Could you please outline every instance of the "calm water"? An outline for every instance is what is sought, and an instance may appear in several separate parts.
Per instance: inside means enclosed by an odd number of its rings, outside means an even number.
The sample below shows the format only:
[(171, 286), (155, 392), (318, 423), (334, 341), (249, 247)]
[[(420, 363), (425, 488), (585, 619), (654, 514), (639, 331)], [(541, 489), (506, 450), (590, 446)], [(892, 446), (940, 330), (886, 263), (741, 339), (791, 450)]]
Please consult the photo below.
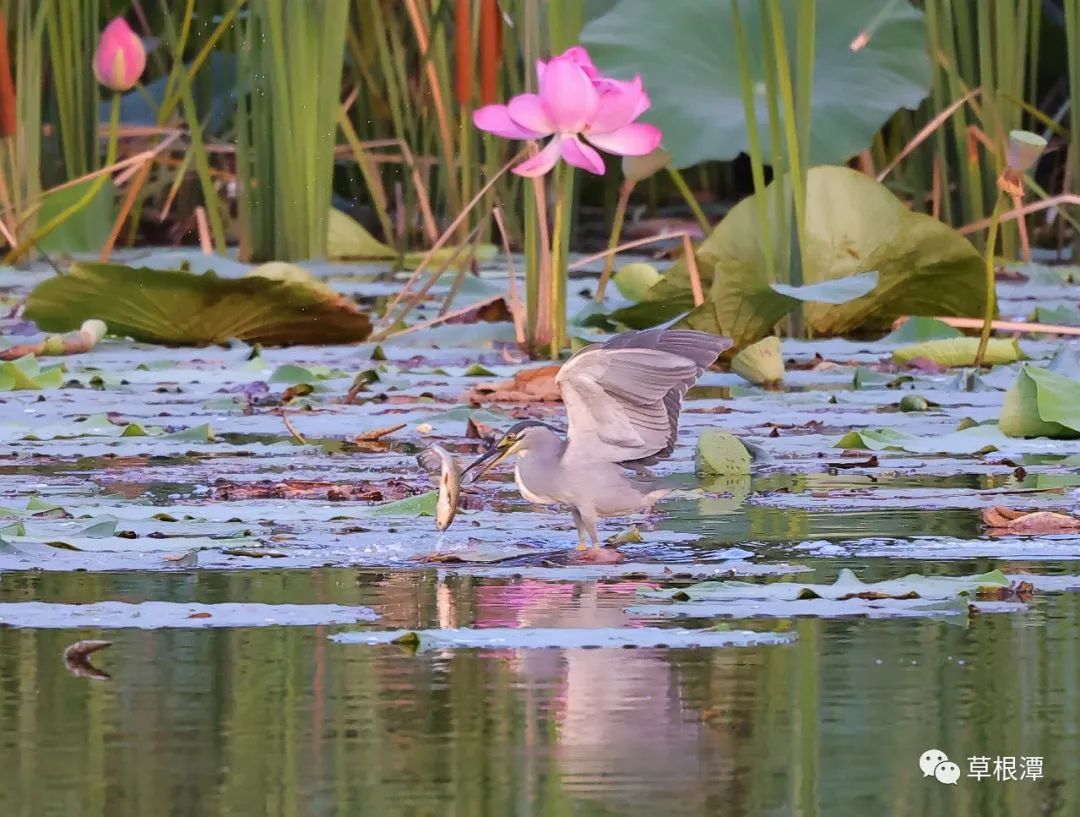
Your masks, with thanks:
[[(798, 631), (794, 645), (724, 650), (558, 650), (413, 654), (404, 648), (336, 644), (326, 638), (341, 627), (138, 631), (0, 630), (0, 812), (9, 817), (199, 817), (203, 815), (493, 815), (851, 815), (982, 817), (1075, 814), (1080, 806), (1080, 598), (1071, 594), (1041, 597), (1026, 615), (977, 616), (967, 627), (939, 621), (803, 620), (756, 626)], [(370, 605), (383, 615), (380, 627), (496, 625), (603, 626), (623, 623), (631, 586), (595, 584), (535, 586), (525, 595), (519, 585), (426, 573), (392, 575), (341, 570), (154, 575), (7, 574), (0, 585), (0, 599), (327, 602)], [(1011, 783), (963, 778), (953, 787), (922, 776), (917, 757), (928, 748), (941, 748), (967, 772), (969, 755), (1043, 757), (1044, 779)], [(69, 675), (59, 657), (67, 643), (86, 637), (107, 637), (115, 645), (94, 657), (113, 680), (94, 681)], [(874, 578), (905, 572), (906, 565), (878, 565)], [(830, 564), (817, 578), (830, 580), (838, 565)]]

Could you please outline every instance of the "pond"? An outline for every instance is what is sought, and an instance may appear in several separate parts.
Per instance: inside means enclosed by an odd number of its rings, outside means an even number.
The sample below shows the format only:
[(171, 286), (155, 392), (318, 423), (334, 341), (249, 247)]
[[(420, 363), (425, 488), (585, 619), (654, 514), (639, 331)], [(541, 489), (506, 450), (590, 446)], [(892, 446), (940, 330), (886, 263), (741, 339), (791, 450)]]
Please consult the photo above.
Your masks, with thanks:
[[(432, 440), (468, 457), (480, 443), (466, 434), (468, 419), (499, 427), (526, 416), (560, 419), (560, 404), (494, 402), (474, 388), (532, 367), (505, 354), (506, 325), (481, 323), (414, 332), (375, 347), (171, 349), (107, 340), (90, 354), (66, 358), (61, 388), (0, 393), (0, 769), (0, 808), (9, 815), (540, 815), (949, 815), (955, 817), (1075, 814), (1080, 795), (1080, 535), (987, 528), (983, 509), (1068, 511), (1075, 503), (1077, 441), (1004, 438), (994, 424), (1019, 364), (994, 367), (980, 392), (955, 387), (955, 372), (896, 370), (887, 362), (898, 341), (784, 341), (788, 391), (756, 389), (733, 374), (710, 372), (688, 399), (677, 454), (656, 471), (677, 489), (655, 516), (606, 522), (604, 535), (621, 534), (622, 565), (578, 564), (569, 515), (535, 510), (517, 495), (506, 469), (466, 490), (463, 512), (446, 533), (398, 500), (422, 495), (434, 484), (414, 458)], [(761, 452), (752, 474), (699, 480), (694, 474), (694, 440), (710, 428), (733, 432)], [(1003, 313), (1028, 313), (1033, 302), (1077, 296), (1062, 288), (1002, 287)], [(919, 759), (933, 749), (958, 766), (956, 786), (942, 781), (937, 759), (925, 775)], [(366, 281), (364, 270), (329, 268), (321, 272), (342, 291)], [(1022, 340), (1031, 361), (1047, 366), (1060, 344)], [(70, 644), (86, 639), (112, 642), (82, 659), (63, 657)], [(934, 403), (922, 412), (898, 411), (907, 392)], [(17, 294), (36, 279), (28, 273), (0, 284)], [(373, 374), (351, 402), (342, 398), (363, 371)], [(861, 448), (836, 447), (853, 430), (866, 433)], [(904, 435), (876, 448), (878, 427)], [(401, 425), (375, 440), (355, 435)], [(471, 296), (489, 297), (480, 280)]]

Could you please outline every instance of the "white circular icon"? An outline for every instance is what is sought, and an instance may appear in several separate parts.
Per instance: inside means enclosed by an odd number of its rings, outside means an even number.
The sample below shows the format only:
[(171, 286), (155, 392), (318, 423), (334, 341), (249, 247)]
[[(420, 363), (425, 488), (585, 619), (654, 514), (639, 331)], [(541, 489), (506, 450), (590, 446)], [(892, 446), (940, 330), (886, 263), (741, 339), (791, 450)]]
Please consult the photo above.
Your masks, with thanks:
[(957, 764), (946, 760), (937, 765), (934, 771), (934, 775), (940, 783), (956, 785), (960, 775), (960, 769)]
[(936, 749), (931, 749), (924, 752), (919, 759), (919, 766), (925, 777), (934, 776), (936, 767), (942, 763), (948, 761), (948, 757), (943, 751)]

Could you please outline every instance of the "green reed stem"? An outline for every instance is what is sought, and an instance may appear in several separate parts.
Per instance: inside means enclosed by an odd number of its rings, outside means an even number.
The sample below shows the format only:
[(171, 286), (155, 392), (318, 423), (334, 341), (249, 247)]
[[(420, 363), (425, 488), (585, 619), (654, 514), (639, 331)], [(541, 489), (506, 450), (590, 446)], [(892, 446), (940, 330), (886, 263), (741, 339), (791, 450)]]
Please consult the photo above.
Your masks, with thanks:
[(78, 179), (99, 167), (100, 156), (97, 130), (99, 119), (99, 92), (97, 80), (87, 66), (89, 55), (93, 54), (99, 34), (100, 6), (98, 0), (47, 0), (46, 28), (48, 37), (52, 95), (54, 101), (58, 134), (64, 160), (64, 180)]
[(712, 226), (681, 172), (669, 164), (665, 169), (693, 215), (704, 235), (709, 235)]
[(240, 43), (240, 76), (252, 77), (252, 90), (239, 101), (237, 116), (237, 163), (244, 193), (241, 197), (246, 254), (256, 259), (296, 260), (325, 254), (332, 185), (340, 88), (348, 13), (348, 0), (310, 0), (301, 4), (282, 0), (251, 0)]
[[(795, 218), (793, 234), (797, 237), (797, 244), (792, 247), (792, 253), (799, 252), (799, 257), (791, 262), (789, 280), (793, 286), (802, 286), (802, 259), (805, 246), (806, 171), (800, 151), (801, 142), (797, 124), (797, 117), (791, 71), (783, 20), (779, 0), (769, 0), (769, 17), (775, 52), (779, 94), (782, 110), (788, 169), (794, 203)], [(801, 301), (792, 312), (793, 333), (801, 335), (803, 324), (803, 305)], [(801, 16), (804, 3), (800, 1), (800, 25), (804, 24)], [(800, 69), (806, 69), (802, 64), (802, 55), (799, 55)], [(812, 4), (812, 0), (805, 0), (805, 3)]]
[(1007, 200), (1006, 196), (999, 192), (991, 215), (984, 254), (985, 258), (985, 268), (986, 302), (983, 323), (980, 334), (980, 339), (974, 363), (975, 368), (981, 367), (985, 355), (991, 331), (991, 326), (996, 309), (995, 260), (995, 251), (1001, 212)]
[(749, 52), (749, 43), (740, 10), (739, 0), (731, 0), (732, 21), (737, 55), (744, 113), (746, 119), (748, 144), (757, 213), (758, 229), (762, 238), (767, 273), (770, 281), (777, 282), (775, 248), (768, 211), (769, 200), (766, 193), (765, 168), (765, 159), (755, 101), (754, 83)]
[[(11, 249), (2, 263), (9, 265), (16, 263), (45, 238), (90, 204), (110, 179), (110, 173), (103, 173), (94, 179), (82, 196), (36, 231), (30, 239), (20, 244), (18, 248)], [(116, 160), (120, 119), (120, 94), (114, 92), (110, 109), (109, 138), (104, 168), (115, 164)]]
[(566, 295), (567, 271), (570, 230), (569, 211), (573, 195), (574, 175), (572, 168), (564, 163), (559, 161), (554, 172), (554, 207), (553, 224), (551, 232), (551, 291), (549, 304), (552, 311), (550, 323), (553, 329), (550, 348), (550, 356), (552, 360), (558, 360), (565, 342), (566, 328)]
[[(1070, 110), (1070, 139), (1068, 157), (1072, 192), (1080, 192), (1080, 0), (1065, 0), (1066, 38), (1068, 57), (1068, 75), (1071, 101)], [(1078, 232), (1074, 244), (1076, 252), (1080, 252), (1080, 232)]]
[(596, 303), (603, 304), (607, 285), (615, 264), (615, 250), (620, 242), (622, 230), (631, 195), (637, 183), (631, 179), (624, 179), (620, 186), (607, 248), (608, 252), (597, 287), (594, 299)]

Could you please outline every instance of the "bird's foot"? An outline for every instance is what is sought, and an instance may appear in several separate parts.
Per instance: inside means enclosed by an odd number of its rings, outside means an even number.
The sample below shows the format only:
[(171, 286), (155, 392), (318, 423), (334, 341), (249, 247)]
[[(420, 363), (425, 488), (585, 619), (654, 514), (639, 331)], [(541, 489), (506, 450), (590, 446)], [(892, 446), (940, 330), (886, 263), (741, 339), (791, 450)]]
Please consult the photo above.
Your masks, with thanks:
[(577, 546), (577, 551), (585, 551), (587, 547), (585, 539), (580, 539)]
[(578, 563), (601, 564), (616, 564), (625, 560), (625, 556), (617, 550), (613, 548), (604, 548), (597, 545), (587, 549), (581, 548), (578, 549), (571, 561)]

